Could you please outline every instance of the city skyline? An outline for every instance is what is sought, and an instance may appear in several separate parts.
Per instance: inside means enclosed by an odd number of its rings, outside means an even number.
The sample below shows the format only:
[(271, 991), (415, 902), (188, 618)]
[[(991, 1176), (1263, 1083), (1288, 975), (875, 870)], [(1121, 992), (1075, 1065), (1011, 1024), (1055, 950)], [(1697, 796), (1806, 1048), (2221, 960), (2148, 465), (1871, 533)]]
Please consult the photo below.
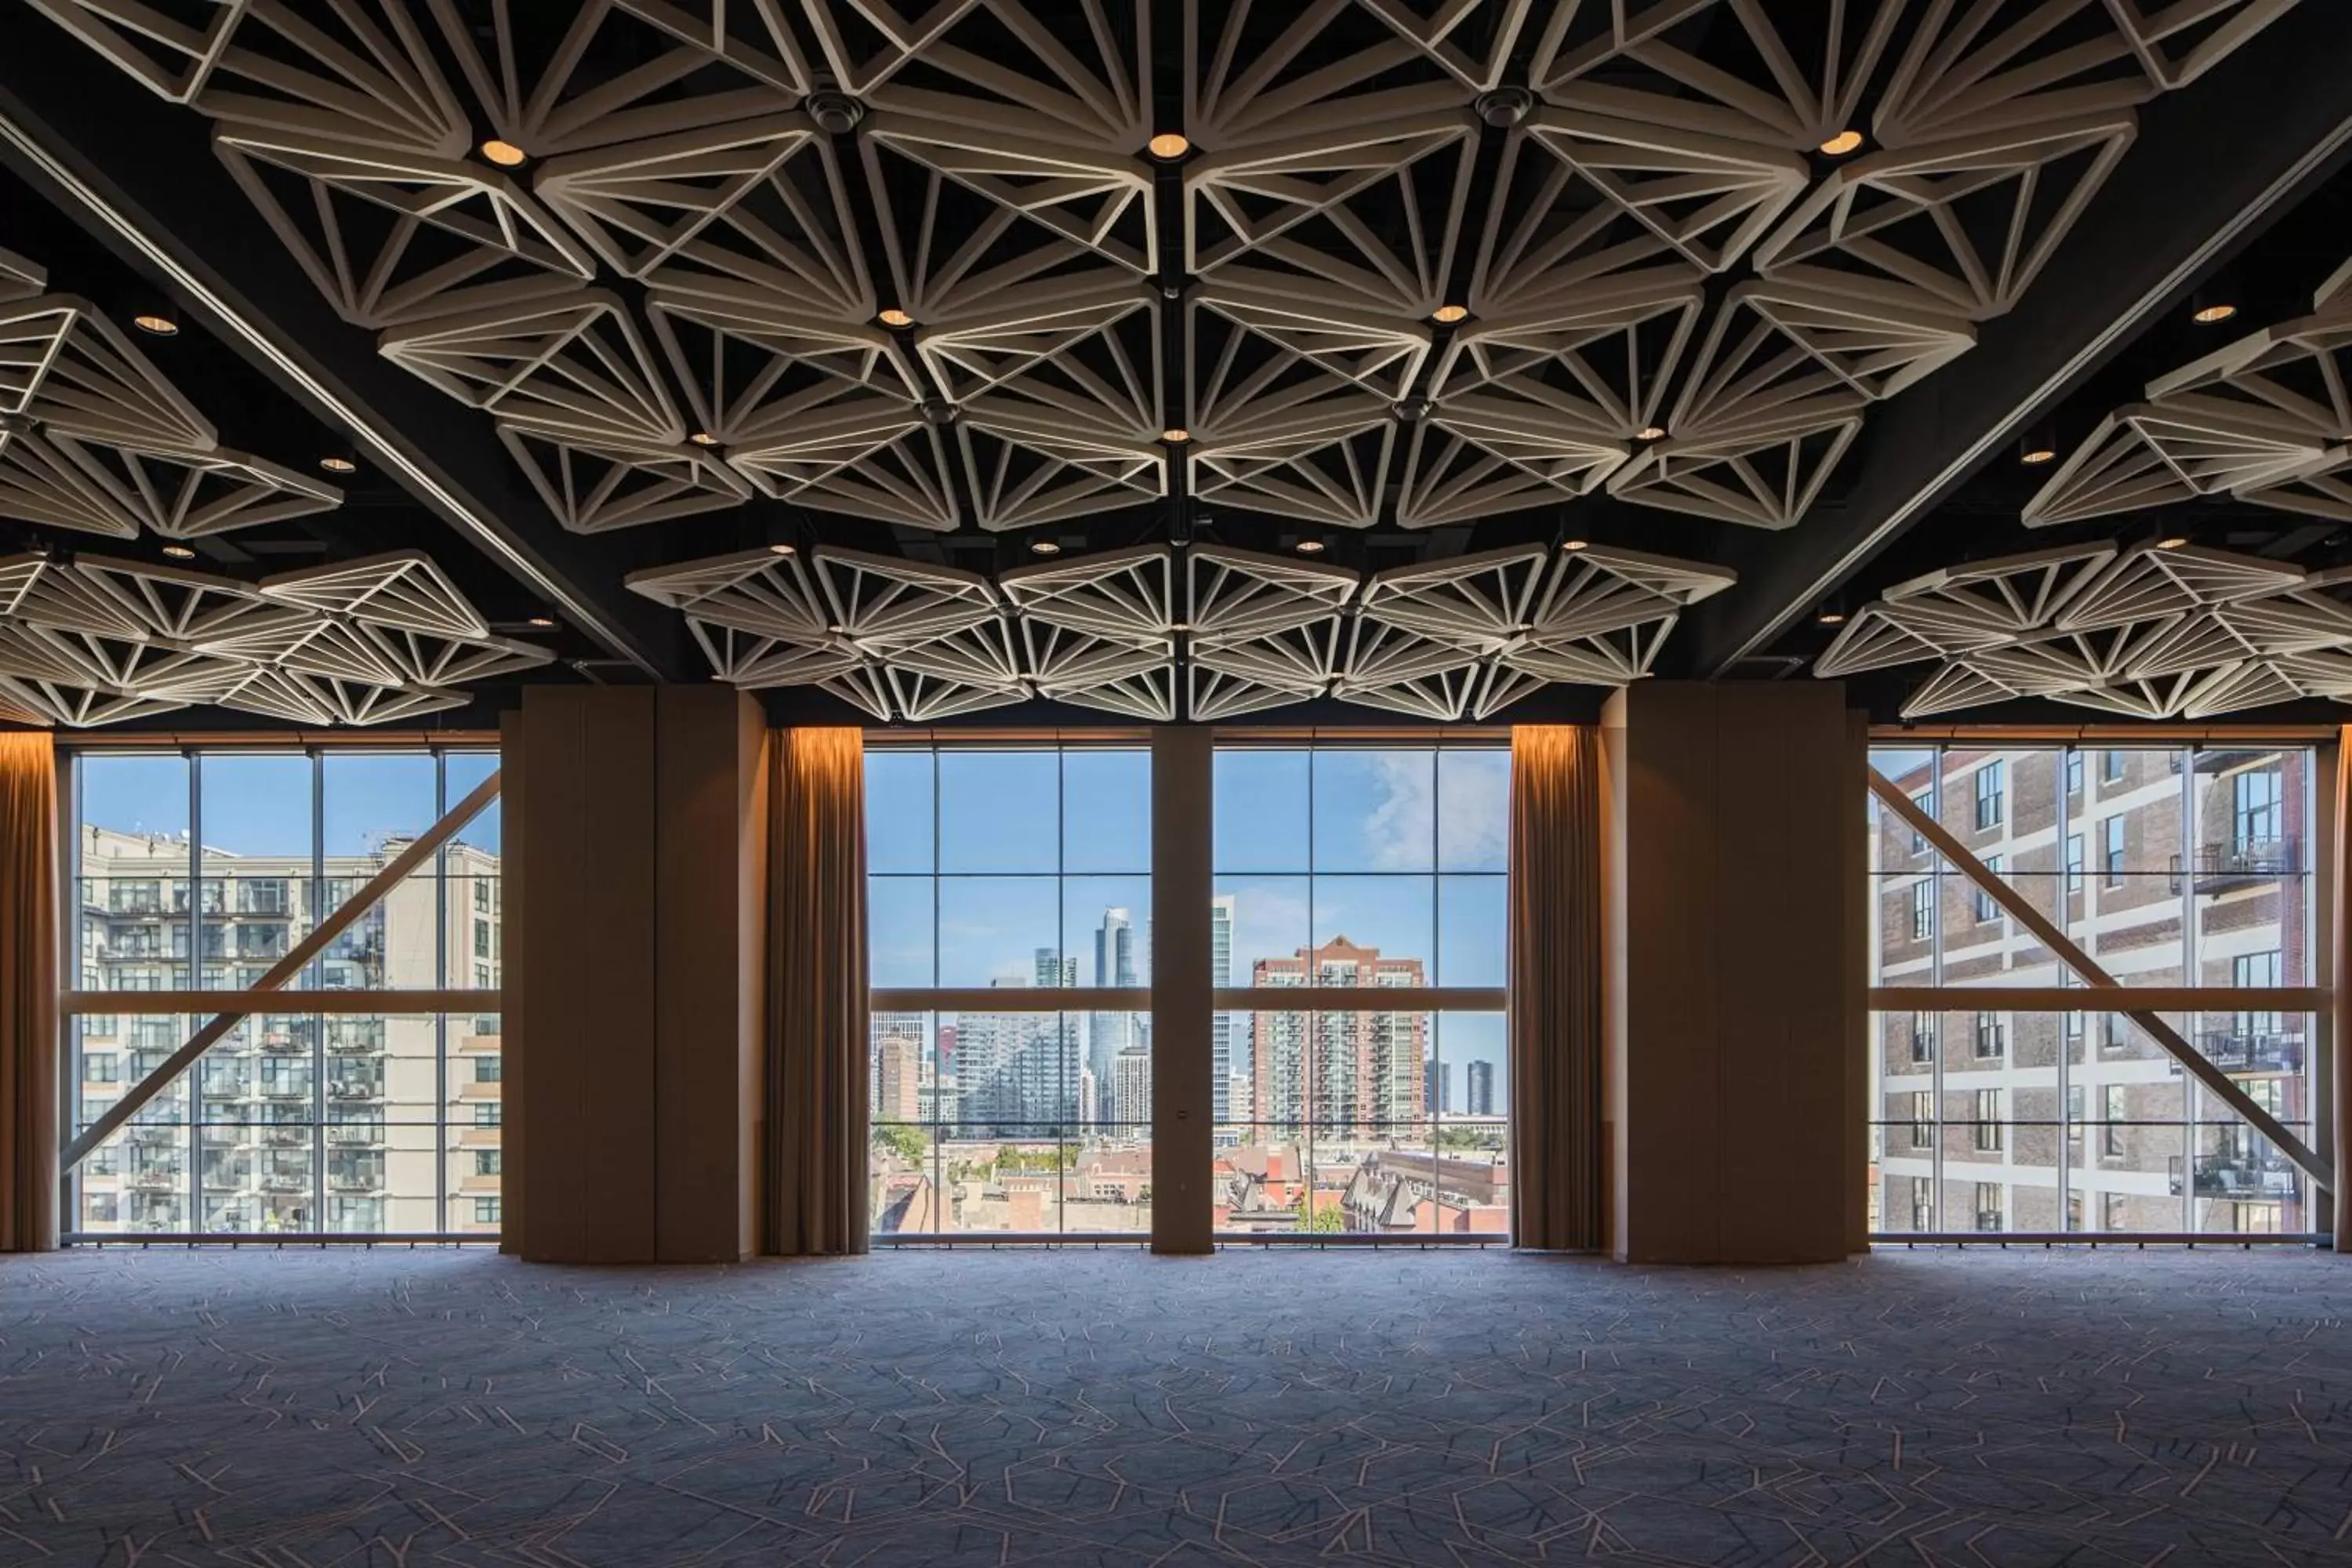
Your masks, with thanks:
[[(1034, 973), (1040, 951), (1076, 963), (1077, 987), (1150, 984), (1150, 754), (1144, 751), (987, 752), (876, 751), (866, 756), (870, 959), (877, 988), (987, 988)], [(1507, 752), (1407, 749), (1358, 751), (1222, 751), (1218, 752), (1212, 928), (1213, 985), (1240, 984), (1258, 964), (1340, 938), (1421, 961), (1426, 985), (1502, 988), (1507, 978)], [(1432, 1043), (1448, 1063), (1487, 1062), (1500, 1091), (1507, 1074), (1501, 1014), (1432, 1017)], [(1219, 1013), (1213, 1045), (1219, 1122), (1234, 1116), (1233, 1082), (1253, 1072), (1245, 1014)], [(1082, 1048), (1102, 1120), (1116, 1091), (1113, 1060), (1128, 1040), (1088, 1026)], [(1101, 939), (1105, 918), (1119, 910), (1129, 920), (1134, 982)], [(972, 794), (1035, 802), (1032, 812), (980, 814)]]

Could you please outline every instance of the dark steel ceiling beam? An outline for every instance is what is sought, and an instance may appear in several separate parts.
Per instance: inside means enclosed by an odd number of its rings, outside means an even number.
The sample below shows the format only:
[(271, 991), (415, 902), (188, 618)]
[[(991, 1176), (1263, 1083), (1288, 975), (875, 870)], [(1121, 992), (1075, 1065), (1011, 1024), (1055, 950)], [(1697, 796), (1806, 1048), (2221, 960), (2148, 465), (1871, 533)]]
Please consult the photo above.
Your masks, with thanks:
[(1838, 506), (1824, 501), (1791, 531), (1732, 530), (1715, 558), (1740, 572), (1740, 585), (1688, 614), (1665, 654), (1695, 675), (1724, 676), (1744, 658), (1764, 654), (1890, 542), (1927, 516), (2041, 416), (2352, 156), (2352, 4), (2316, 0), (2291, 10), (2197, 83), (2143, 106), (2137, 140), (2015, 310), (1980, 327), (1977, 348), (1868, 414), (1860, 462)]
[(702, 675), (677, 616), (623, 590), (619, 579), (644, 547), (566, 533), (519, 473), (488, 422), (377, 354), (373, 333), (341, 320), (278, 244), (210, 150), (210, 126), (200, 116), (152, 96), (52, 25), (23, 16), (6, 26), (6, 47), (0, 47), (0, 158), (96, 238), (190, 309), (216, 335), (334, 426), (410, 493), (609, 654), (657, 679), (693, 679)]

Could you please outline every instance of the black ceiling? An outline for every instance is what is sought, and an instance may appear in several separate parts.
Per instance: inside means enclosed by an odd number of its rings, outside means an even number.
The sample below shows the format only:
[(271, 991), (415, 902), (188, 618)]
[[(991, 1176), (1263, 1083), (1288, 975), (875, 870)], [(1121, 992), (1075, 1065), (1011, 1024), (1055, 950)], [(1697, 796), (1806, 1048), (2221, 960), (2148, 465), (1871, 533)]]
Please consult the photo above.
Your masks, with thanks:
[[(307, 472), (330, 451), (358, 457), (340, 510), (198, 542), (198, 565), (240, 578), (404, 548), (429, 551), (501, 635), (542, 640), (561, 656), (538, 679), (708, 679), (681, 617), (623, 588), (628, 573), (778, 543), (837, 545), (989, 574), (1033, 563), (1039, 538), (1074, 556), (1174, 538), (1283, 554), (1311, 536), (1326, 562), (1369, 572), (1569, 536), (1737, 568), (1740, 584), (1688, 612), (1657, 664), (1659, 674), (1764, 679), (1797, 674), (1833, 635), (1813, 618), (1935, 567), (2093, 537), (2137, 540), (2155, 529), (2313, 567), (2352, 563), (2352, 529), (2221, 499), (2027, 533), (2017, 514), (2043, 476), (2015, 462), (2013, 429), (2053, 424), (2065, 448), (2146, 384), (2229, 335), (2308, 311), (2311, 292), (2351, 251), (2352, 6), (2305, 0), (2188, 87), (2140, 105), (2137, 142), (2014, 311), (1980, 323), (1975, 350), (1871, 409), (1859, 436), (1801, 522), (1782, 532), (1746, 528), (1622, 500), (1600, 489), (1423, 529), (1399, 526), (1394, 476), (1371, 527), (1339, 527), (1191, 493), (1192, 466), (1169, 464), (1170, 495), (1006, 531), (931, 531), (761, 496), (672, 522), (583, 536), (559, 528), (481, 414), (450, 400), (379, 353), (379, 331), (341, 318), (271, 233), (209, 144), (204, 116), (148, 91), (27, 4), (0, 16), (0, 242), (46, 265), (53, 290), (84, 296), (118, 321), (161, 300), (184, 330), (140, 345), (236, 447)], [(1150, 30), (1147, 120), (1164, 127), (1187, 118), (1185, 6), (1102, 6), (1114, 58)], [(1466, 143), (1465, 233), (1509, 224), (1523, 192), (1503, 180), (1507, 122), (1491, 122)], [(1752, 80), (1770, 73), (1727, 5), (1696, 7), (1668, 39), (1710, 67)], [(1177, 167), (1157, 167), (1146, 199), (1161, 238), (1154, 283), (1174, 299), (1200, 286), (1185, 266), (1186, 188)], [(1363, 211), (1377, 237), (1399, 254), (1432, 250), (1421, 226), (1447, 220), (1444, 198), (1410, 184)], [(1345, 5), (1286, 79), (1393, 45), (1401, 24)], [(33, 547), (157, 558), (158, 540), (101, 541), (0, 518), (0, 552)], [(1478, 93), (1410, 49), (1351, 91)], [(1769, 8), (1797, 60), (1821, 58), (1840, 8), (1819, 2)], [(1185, 386), (1181, 310), (1160, 315), (1161, 416), (1173, 426)], [(1475, 63), (1522, 6), (1475, 5), (1445, 47)], [(1576, 78), (1583, 89), (1662, 91), (1656, 69), (1623, 52)], [(1555, 685), (1513, 707), (1507, 718), (1585, 718), (1605, 692)], [(1506, 88), (1530, 82), (1546, 44), (1539, 5), (1494, 75)], [(860, 206), (841, 239), (878, 279), (889, 265), (877, 212)], [(1104, 722), (1105, 714), (1041, 700), (980, 715), (977, 721)], [(963, 78), (919, 56), (891, 80), (908, 94), (971, 90)], [(554, 54), (569, 8), (523, 9), (516, 32), (540, 56)], [(655, 56), (600, 41), (579, 75), (611, 82)], [(2208, 282), (2240, 306), (2235, 321), (2210, 329), (2189, 321), (2189, 293)], [(1463, 242), (1444, 255), (1443, 299), (1471, 295), (1479, 247)], [(1236, 34), (1244, 53), (1280, 47), (1283, 8), (1260, 5)], [(1316, 700), (1267, 713), (1270, 723), (1363, 721), (1362, 710)], [(1857, 683), (1869, 707), (1891, 716), (1916, 672), (1891, 671)], [(850, 712), (814, 689), (767, 693), (780, 717)], [(1588, 3), (1553, 53), (1601, 37), (1611, 8)], [(1916, 0), (1895, 25), (1888, 61), (1926, 17), (1951, 9)], [(884, 200), (919, 201), (913, 163), (890, 164)], [(596, 279), (642, 315), (646, 286), (603, 268)], [(955, 38), (982, 55), (1002, 25), (981, 11)], [(512, 695), (494, 683), (448, 722), (478, 722)], [(841, 50), (872, 58), (885, 40), (854, 25)], [(1124, 214), (1106, 244), (1140, 233), (1141, 208)], [(2017, 703), (1999, 716), (2043, 717), (2066, 710)], [(841, 156), (856, 156), (864, 131), (833, 137)], [(794, 12), (801, 44), (818, 59), (822, 43)], [(1347, 248), (1307, 224), (1306, 244)], [(1423, 23), (1444, 7), (1393, 6)], [(1082, 13), (1071, 6), (1065, 32), (1084, 38)], [(1712, 310), (1734, 279), (1706, 281)]]

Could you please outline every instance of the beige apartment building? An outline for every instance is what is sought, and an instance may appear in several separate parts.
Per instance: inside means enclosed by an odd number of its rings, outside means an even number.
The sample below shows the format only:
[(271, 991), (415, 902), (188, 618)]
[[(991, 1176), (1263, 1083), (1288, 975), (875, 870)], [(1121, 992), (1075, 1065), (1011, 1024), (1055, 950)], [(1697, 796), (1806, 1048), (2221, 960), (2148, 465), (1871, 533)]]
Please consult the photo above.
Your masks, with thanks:
[[(1887, 1231), (2298, 1232), (2314, 1228), (2301, 1173), (2122, 1014), (2011, 1011), (1998, 1005), (2000, 986), (2073, 984), (2068, 968), (1962, 875), (1937, 869), (1935, 851), (1890, 811), (1880, 813), (1874, 845), (1874, 985), (1985, 987), (1982, 1009), (1879, 1016), (1876, 1037), (1879, 1205), (1873, 1227)], [(2310, 888), (2312, 757), (2303, 751), (1959, 749), (1878, 752), (1875, 765), (2126, 985), (2275, 986), (2312, 984)], [(2286, 1125), (2310, 1123), (2313, 1019), (2252, 1009), (2170, 1016), (2172, 1026)]]
[[(247, 1017), (79, 1168), (79, 1227), (90, 1233), (310, 1232), (390, 1234), (496, 1232), (501, 1220), (501, 1056), (496, 1014), (402, 1016), (304, 1013), (299, 990), (495, 989), (501, 982), (499, 856), (479, 847), (453, 842), (440, 868), (409, 878), (331, 942), (277, 1008)], [(246, 857), (205, 847), (191, 899), (191, 847), (184, 837), (143, 835), (84, 825), (77, 840), (79, 987), (125, 993), (124, 1011), (74, 1019), (79, 1098), (76, 1126), (86, 1125), (165, 1060), (205, 1020), (136, 1013), (136, 992), (248, 987), (397, 853), (405, 840), (389, 838), (366, 856)]]

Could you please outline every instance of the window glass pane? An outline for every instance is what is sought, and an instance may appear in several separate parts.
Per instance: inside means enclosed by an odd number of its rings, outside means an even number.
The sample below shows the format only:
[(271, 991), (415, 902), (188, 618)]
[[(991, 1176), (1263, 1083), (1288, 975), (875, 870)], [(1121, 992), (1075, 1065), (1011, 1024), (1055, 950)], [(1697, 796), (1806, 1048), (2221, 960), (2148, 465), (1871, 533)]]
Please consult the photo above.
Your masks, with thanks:
[[(1142, 1233), (1149, 1230), (1151, 1178), (1149, 1024), (1142, 1015), (876, 1012), (871, 1022), (868, 1087), (874, 1110), (869, 1152), (872, 1224), (876, 1234)], [(1085, 1060), (1090, 1046), (1115, 1040), (1117, 1072), (1093, 1110), (1078, 1110), (1097, 1086)]]
[(1311, 763), (1309, 753), (1302, 751), (1219, 750), (1213, 757), (1213, 868), (1218, 872), (1303, 872), (1308, 869)]
[(199, 758), (205, 875), (246, 875), (248, 862), (260, 862), (280, 871), (289, 863), (307, 875), (313, 844), (313, 763), (306, 756), (212, 752)]
[(437, 821), (437, 761), (427, 754), (337, 753), (325, 756), (320, 763), (324, 855), (331, 860), (372, 861), (380, 866)]
[(864, 758), (867, 866), (870, 873), (922, 873), (933, 870), (933, 754), (928, 751), (868, 749)]
[(190, 984), (189, 765), (184, 757), (104, 756), (83, 757), (78, 763), (81, 816), (77, 836), (79, 878), (75, 920), (79, 960), (79, 985), (86, 989), (125, 990), (184, 988)]
[(1509, 817), (1509, 752), (1498, 749), (1442, 751), (1437, 754), (1438, 866), (1441, 870), (1504, 872), (1507, 868)]
[(1313, 888), (1313, 930), (1315, 952), (1307, 962), (1312, 984), (1426, 986), (1430, 982), (1430, 961), (1434, 949), (1434, 878), (1384, 876), (1317, 876)]
[[(499, 766), (499, 756), (494, 752), (449, 752), (444, 758), (446, 805), (453, 809)], [(455, 835), (451, 844), (470, 847), (488, 857), (493, 867), (501, 850), (503, 795), (495, 798)]]
[(869, 877), (867, 889), (869, 984), (879, 987), (920, 987), (937, 984), (934, 964), (934, 881), (928, 877)]
[(939, 868), (943, 872), (1055, 872), (1059, 868), (1059, 771), (1054, 752), (993, 752), (943, 750), (938, 753)]
[(1501, 875), (1445, 876), (1438, 879), (1438, 932), (1431, 984), (1447, 986), (1503, 986), (1507, 982), (1507, 883)]
[(1112, 872), (1149, 875), (1151, 860), (1150, 758), (1149, 752), (1138, 751), (1071, 751), (1063, 752), (1063, 869), (1067, 872)]
[(1231, 900), (1230, 969), (1234, 986), (1301, 984), (1300, 974), (1285, 964), (1310, 948), (1310, 882), (1306, 876), (1221, 876), (1214, 880), (1216, 900)]
[(1062, 950), (1067, 984), (1080, 986), (1145, 987), (1150, 981), (1151, 897), (1150, 878), (1137, 877), (1071, 877), (1062, 881), (1063, 921)]
[(1313, 752), (1313, 869), (1318, 872), (1425, 872), (1434, 870), (1436, 851), (1435, 752), (1429, 750), (1327, 750)]
[(1055, 878), (957, 876), (939, 879), (939, 984), (947, 987), (1061, 985), (1059, 888)]

